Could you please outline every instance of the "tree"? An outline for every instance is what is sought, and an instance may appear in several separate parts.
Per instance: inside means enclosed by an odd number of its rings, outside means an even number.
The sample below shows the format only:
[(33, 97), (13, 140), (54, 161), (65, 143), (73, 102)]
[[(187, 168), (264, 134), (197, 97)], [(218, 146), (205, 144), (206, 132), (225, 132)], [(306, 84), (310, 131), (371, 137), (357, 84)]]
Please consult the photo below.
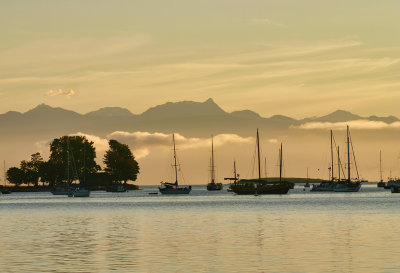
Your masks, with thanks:
[(12, 167), (7, 170), (7, 179), (9, 182), (18, 186), (24, 183), (24, 172), (20, 169), (16, 167)]
[(124, 181), (125, 185), (128, 180), (136, 181), (139, 170), (139, 166), (132, 153), (128, 146), (119, 142), (115, 140), (110, 140), (109, 143), (110, 148), (105, 154), (103, 162), (106, 165), (105, 172), (109, 174), (114, 182), (119, 182)]
[(96, 154), (95, 147), (93, 146), (94, 142), (90, 142), (83, 136), (65, 136), (54, 139), (50, 145), (50, 151), (51, 153), (47, 167), (52, 166), (60, 172), (59, 177), (53, 173), (47, 172), (48, 177), (45, 179), (56, 181), (63, 181), (67, 182), (68, 178), (72, 181), (77, 179), (82, 182), (85, 173), (94, 173), (101, 169), (99, 165), (95, 162)]
[(48, 183), (50, 187), (54, 187), (57, 183), (57, 182), (62, 180), (63, 176), (63, 172), (64, 170), (61, 165), (56, 164), (52, 161), (46, 161), (41, 164), (39, 172), (40, 176), (42, 182), (46, 182)]
[(29, 161), (24, 161), (26, 160), (21, 161), (20, 165), (20, 169), (23, 171), (24, 175), (24, 183), (28, 184), (28, 186), (31, 182), (35, 185), (33, 186), (38, 186), (38, 183), (40, 175), (40, 168), (44, 161), (40, 153), (36, 153), (31, 155), (31, 160)]

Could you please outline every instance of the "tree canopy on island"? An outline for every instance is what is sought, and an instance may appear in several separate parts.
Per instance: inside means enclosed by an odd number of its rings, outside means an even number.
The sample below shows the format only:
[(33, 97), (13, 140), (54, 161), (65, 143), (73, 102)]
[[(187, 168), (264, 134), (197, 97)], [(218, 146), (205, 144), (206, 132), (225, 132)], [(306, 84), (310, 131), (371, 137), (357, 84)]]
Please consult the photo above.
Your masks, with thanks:
[(131, 151), (128, 145), (123, 144), (115, 140), (110, 140), (109, 143), (110, 149), (106, 153), (103, 161), (106, 166), (104, 171), (109, 174), (113, 181), (118, 182), (122, 182), (123, 180), (125, 184), (128, 180), (135, 181), (139, 172), (140, 168)]
[[(64, 136), (59, 138), (54, 139), (50, 145), (50, 157), (48, 163), (46, 176), (57, 181), (63, 181), (68, 182), (68, 178), (71, 181), (76, 180), (83, 181), (85, 173), (93, 173), (98, 171), (102, 168), (95, 162), (96, 154), (94, 143), (89, 141), (83, 136)], [(52, 171), (57, 170), (57, 175)]]

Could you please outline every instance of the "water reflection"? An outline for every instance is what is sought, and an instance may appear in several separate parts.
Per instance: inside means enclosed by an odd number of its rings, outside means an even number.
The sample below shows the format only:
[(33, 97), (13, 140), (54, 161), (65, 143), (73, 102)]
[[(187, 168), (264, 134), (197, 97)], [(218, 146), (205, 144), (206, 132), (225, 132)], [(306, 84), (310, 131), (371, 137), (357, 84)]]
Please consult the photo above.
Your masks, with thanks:
[(399, 272), (400, 264), (397, 257), (400, 240), (396, 234), (400, 216), (397, 209), (400, 204), (399, 199), (382, 191), (369, 189), (356, 195), (346, 196), (342, 194), (313, 194), (296, 191), (287, 196), (266, 196), (252, 197), (233, 196), (227, 193), (212, 195), (198, 189), (195, 196), (174, 198), (161, 196), (149, 197), (145, 193), (131, 193), (117, 197), (103, 193), (96, 193), (85, 201), (54, 197), (46, 194), (17, 194), (0, 200), (0, 264), (1, 272), (163, 272), (378, 272)]

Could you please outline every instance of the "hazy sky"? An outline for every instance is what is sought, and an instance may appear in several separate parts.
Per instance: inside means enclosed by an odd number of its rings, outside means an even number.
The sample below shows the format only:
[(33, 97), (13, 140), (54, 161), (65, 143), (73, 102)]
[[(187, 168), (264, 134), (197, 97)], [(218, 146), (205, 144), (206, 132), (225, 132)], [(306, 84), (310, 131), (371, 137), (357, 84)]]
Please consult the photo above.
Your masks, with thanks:
[(313, 0), (266, 0), (262, 1), (250, 0), (145, 0), (141, 1), (127, 0), (64, 1), (50, 0), (23, 1), (3, 0), (0, 4), (0, 113), (10, 110), (25, 111), (40, 103), (67, 108), (83, 113), (105, 106), (123, 106), (135, 113), (140, 113), (149, 107), (169, 101), (191, 100), (202, 101), (211, 97), (225, 110), (251, 109), (265, 116), (283, 114), (295, 117), (321, 115), (337, 109), (349, 110), (362, 115), (400, 115), (400, 1), (396, 0)]

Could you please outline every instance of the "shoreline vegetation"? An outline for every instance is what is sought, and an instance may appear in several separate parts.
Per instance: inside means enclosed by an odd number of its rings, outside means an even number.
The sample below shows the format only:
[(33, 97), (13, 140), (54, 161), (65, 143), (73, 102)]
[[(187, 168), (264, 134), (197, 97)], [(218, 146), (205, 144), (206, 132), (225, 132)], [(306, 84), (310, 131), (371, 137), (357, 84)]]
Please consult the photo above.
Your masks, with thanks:
[(11, 185), (4, 187), (0, 187), (3, 191), (19, 192), (26, 191), (30, 192), (39, 191), (52, 191), (58, 188), (78, 188), (82, 187), (91, 190), (121, 191), (132, 190), (136, 190), (140, 187), (136, 185), (127, 183), (136, 181), (140, 168), (129, 147), (115, 140), (109, 140), (109, 148), (104, 155), (103, 162), (105, 166), (103, 169), (95, 162), (96, 150), (93, 142), (88, 141), (85, 136), (64, 136), (54, 139), (50, 145), (50, 157), (46, 162), (39, 153), (32, 154), (30, 160), (22, 160), (19, 167), (10, 167), (5, 174), (5, 180)]

